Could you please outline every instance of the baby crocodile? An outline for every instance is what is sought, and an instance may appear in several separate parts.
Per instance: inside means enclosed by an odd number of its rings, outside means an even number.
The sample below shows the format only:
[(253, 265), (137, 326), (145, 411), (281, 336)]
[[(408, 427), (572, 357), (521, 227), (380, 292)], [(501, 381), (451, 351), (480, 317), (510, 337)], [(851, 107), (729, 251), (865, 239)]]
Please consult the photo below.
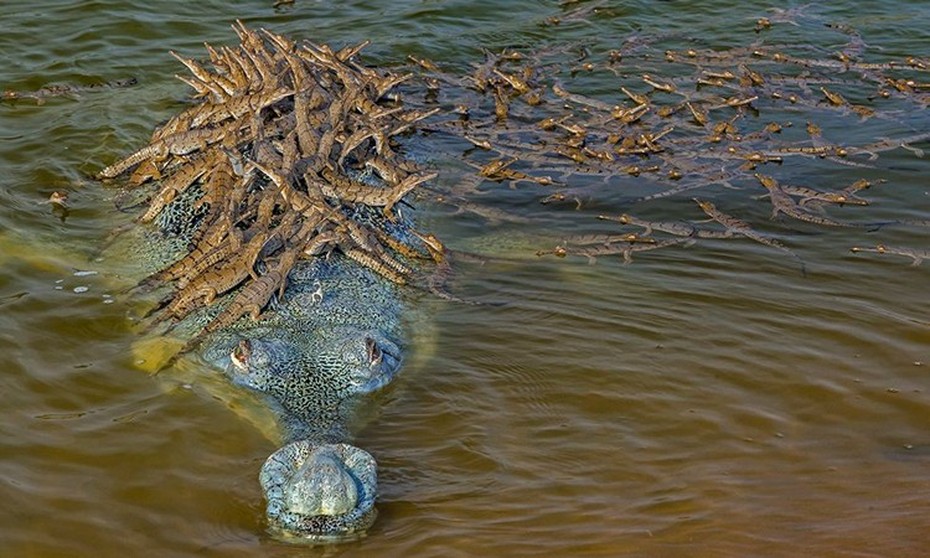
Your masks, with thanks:
[(49, 85), (33, 91), (23, 92), (8, 89), (3, 91), (0, 100), (8, 100), (31, 99), (36, 100), (39, 104), (43, 103), (46, 98), (54, 97), (78, 95), (82, 93), (112, 88), (120, 88), (131, 87), (139, 83), (136, 78), (125, 79), (87, 85), (65, 84)]
[(904, 247), (896, 247), (883, 244), (877, 244), (874, 248), (858, 247), (851, 248), (852, 253), (867, 252), (871, 252), (881, 254), (890, 254), (908, 257), (913, 260), (911, 266), (919, 266), (924, 259), (930, 259), (930, 251), (926, 250), (920, 250)]

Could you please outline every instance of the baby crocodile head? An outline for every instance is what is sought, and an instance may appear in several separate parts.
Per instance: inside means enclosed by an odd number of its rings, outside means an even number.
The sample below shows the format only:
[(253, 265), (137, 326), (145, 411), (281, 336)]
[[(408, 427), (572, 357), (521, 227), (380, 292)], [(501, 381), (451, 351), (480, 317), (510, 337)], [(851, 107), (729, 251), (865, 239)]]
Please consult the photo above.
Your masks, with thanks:
[(376, 513), (374, 506), (377, 488), (376, 463), (368, 452), (347, 444), (315, 444), (305, 439), (284, 446), (267, 459), (260, 472), (260, 480), (267, 502), (266, 514), (274, 531), (288, 538), (296, 538), (318, 542), (350, 539), (363, 533), (374, 521)]

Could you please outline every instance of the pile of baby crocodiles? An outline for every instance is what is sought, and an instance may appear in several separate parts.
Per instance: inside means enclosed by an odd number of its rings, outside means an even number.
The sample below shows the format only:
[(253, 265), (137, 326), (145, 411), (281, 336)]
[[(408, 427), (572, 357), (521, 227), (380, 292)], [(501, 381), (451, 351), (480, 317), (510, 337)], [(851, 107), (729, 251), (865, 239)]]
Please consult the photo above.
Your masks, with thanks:
[[(190, 107), (156, 130), (148, 145), (100, 171), (98, 178), (111, 180), (135, 168), (128, 182), (134, 187), (155, 179), (161, 181), (140, 221), (150, 222), (189, 188), (199, 189), (194, 207), (203, 213), (189, 253), (147, 279), (149, 283), (175, 282), (176, 289), (163, 303), (159, 319), (181, 320), (191, 312), (240, 287), (225, 310), (206, 325), (205, 334), (227, 326), (248, 313), (256, 319), (276, 291), (284, 290), (287, 275), (299, 258), (312, 257), (335, 249), (393, 282), (404, 285), (411, 279), (411, 269), (392, 254), (393, 249), (409, 257), (419, 256), (380, 229), (347, 217), (343, 209), (352, 203), (381, 208), (388, 219), (393, 219), (395, 207), (414, 187), (437, 176), (400, 157), (391, 147), (391, 139), (438, 110), (410, 111), (386, 98), (394, 86), (412, 76), (367, 68), (353, 59), (365, 43), (335, 51), (324, 45), (300, 44), (268, 31), (255, 32), (240, 24), (235, 28), (242, 42), (239, 47), (208, 48), (212, 68), (174, 54), (193, 74), (182, 78), (205, 101)], [(258, 266), (267, 270), (261, 275), (255, 273)], [(372, 170), (378, 177), (365, 180)]]

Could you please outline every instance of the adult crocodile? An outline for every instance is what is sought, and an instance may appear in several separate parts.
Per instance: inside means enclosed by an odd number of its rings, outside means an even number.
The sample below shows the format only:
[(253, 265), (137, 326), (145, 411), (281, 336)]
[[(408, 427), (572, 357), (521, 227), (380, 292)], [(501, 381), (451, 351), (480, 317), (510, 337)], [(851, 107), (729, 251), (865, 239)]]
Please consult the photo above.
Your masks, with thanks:
[[(198, 351), (206, 361), (222, 370), (234, 384), (262, 393), (280, 421), (287, 444), (269, 457), (260, 471), (260, 482), (267, 501), (266, 514), (273, 531), (286, 538), (300, 537), (315, 540), (345, 539), (362, 533), (374, 522), (377, 490), (376, 461), (366, 451), (345, 443), (352, 438), (348, 429), (356, 407), (366, 401), (365, 395), (387, 385), (398, 371), (403, 359), (405, 337), (401, 318), (412, 293), (337, 253), (328, 258), (302, 262), (290, 271), (284, 295), (273, 301), (268, 317), (257, 321), (244, 319), (205, 337)], [(406, 225), (381, 224), (399, 236), (406, 234)]]
[(348, 444), (353, 411), (366, 395), (386, 385), (400, 368), (403, 349), (401, 317), (410, 284), (422, 283), (421, 273), (441, 259), (442, 248), (432, 236), (415, 230), (401, 200), (419, 184), (435, 176), (397, 154), (391, 139), (431, 113), (386, 105), (385, 94), (405, 77), (362, 66), (355, 56), (365, 44), (336, 51), (324, 45), (299, 44), (267, 31), (256, 32), (238, 24), (239, 48), (208, 49), (213, 69), (176, 55), (194, 74), (185, 79), (206, 102), (193, 105), (155, 131), (148, 145), (100, 171), (98, 178), (109, 181), (130, 173), (124, 191), (147, 194), (137, 252), (153, 272), (139, 284), (142, 291), (168, 292), (146, 320), (149, 332), (172, 330), (191, 340), (183, 351), (222, 370), (234, 384), (260, 394), (277, 415), (287, 444), (268, 458), (260, 474), (271, 529), (285, 536), (316, 540), (342, 539), (362, 534), (375, 519), (376, 461), (367, 453)]
[[(290, 271), (284, 292), (274, 297), (258, 321), (247, 317), (207, 334), (201, 334), (184, 357), (196, 365), (221, 371), (231, 383), (254, 393), (271, 409), (278, 426), (275, 438), (284, 445), (267, 459), (258, 476), (267, 501), (266, 510), (269, 527), (279, 538), (318, 541), (346, 540), (363, 534), (376, 518), (377, 474), (375, 459), (362, 449), (349, 445), (360, 406), (372, 403), (372, 393), (389, 383), (402, 367), (406, 346), (405, 318), (420, 295), (408, 287), (398, 285), (336, 251), (327, 257), (299, 261)], [(190, 209), (190, 199), (180, 199), (166, 207), (164, 213), (149, 226), (125, 235), (129, 251), (148, 254), (142, 258), (146, 268), (162, 266), (170, 249), (187, 244), (191, 228), (173, 228)], [(170, 335), (183, 339), (194, 337), (232, 302), (229, 298), (213, 306), (202, 307), (172, 326)], [(378, 220), (386, 232), (414, 244), (407, 221), (390, 222), (366, 208), (367, 219)], [(165, 325), (156, 325), (150, 334), (161, 333)]]
[(279, 418), (287, 444), (268, 458), (259, 477), (267, 502), (267, 517), (273, 530), (285, 537), (301, 537), (316, 540), (344, 539), (364, 532), (374, 522), (377, 487), (376, 462), (366, 451), (347, 444), (354, 408), (366, 400), (364, 396), (390, 382), (403, 361), (404, 337), (401, 319), (409, 292), (337, 253), (328, 258), (299, 263), (290, 273), (284, 295), (273, 301), (268, 317), (257, 321), (244, 319), (205, 337), (197, 352), (237, 385), (260, 392)]

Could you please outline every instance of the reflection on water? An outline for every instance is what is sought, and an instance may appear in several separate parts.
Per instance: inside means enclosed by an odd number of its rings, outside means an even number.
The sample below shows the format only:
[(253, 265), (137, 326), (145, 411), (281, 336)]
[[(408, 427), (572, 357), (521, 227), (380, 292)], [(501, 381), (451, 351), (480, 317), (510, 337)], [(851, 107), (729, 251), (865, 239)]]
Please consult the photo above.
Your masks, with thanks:
[[(177, 370), (151, 377), (140, 371), (127, 318), (125, 268), (95, 259), (110, 230), (132, 219), (112, 209), (112, 194), (82, 176), (144, 140), (154, 124), (174, 112), (185, 90), (169, 77), (178, 70), (166, 49), (197, 53), (201, 41), (231, 42), (228, 25), (235, 16), (288, 33), (340, 44), (371, 37), (373, 59), (399, 60), (412, 53), (460, 64), (476, 59), (478, 45), (504, 46), (562, 35), (610, 42), (635, 33), (684, 31), (715, 44), (749, 44), (757, 17), (766, 15), (793, 40), (816, 33), (822, 22), (787, 13), (715, 3), (636, 3), (574, 19), (569, 8), (529, 2), (505, 9), (497, 3), (349, 3), (338, 8), (304, 1), (274, 9), (271, 1), (238, 5), (116, 1), (13, 5), (2, 17), (9, 30), (0, 37), (8, 63), (0, 72), (2, 88), (37, 89), (49, 83), (140, 78), (139, 87), (0, 106), (2, 173), (0, 228), (0, 345), (5, 415), (0, 427), (0, 551), (5, 556), (100, 555), (371, 555), (396, 556), (548, 555), (563, 556), (923, 555), (930, 513), (928, 264), (910, 268), (906, 259), (848, 252), (851, 245), (898, 244), (927, 249), (929, 233), (913, 228), (852, 231), (804, 227), (785, 239), (808, 265), (804, 276), (790, 257), (752, 241), (712, 240), (637, 256), (632, 266), (615, 259), (538, 259), (533, 254), (541, 239), (557, 241), (556, 226), (591, 226), (590, 217), (565, 208), (530, 225), (500, 225), (427, 207), (426, 223), (454, 249), (491, 255), (483, 263), (462, 258), (456, 290), (470, 296), (508, 301), (501, 307), (428, 302), (404, 373), (382, 396), (356, 441), (380, 462), (380, 516), (367, 539), (336, 548), (293, 549), (266, 536), (257, 470), (276, 445), (263, 435), (260, 413), (248, 398), (236, 399), (210, 370)], [(814, 15), (854, 25), (871, 48), (887, 54), (929, 55), (925, 5), (866, 2), (808, 8)], [(828, 178), (847, 185), (865, 173), (889, 180), (869, 193), (875, 218), (928, 219), (927, 162), (899, 149), (881, 156), (878, 171), (837, 166)], [(70, 211), (64, 223), (43, 202), (53, 190), (68, 190)], [(694, 214), (686, 198), (663, 206), (668, 220)], [(563, 17), (556, 27), (537, 24), (556, 13)], [(905, 116), (926, 128), (926, 111)]]

